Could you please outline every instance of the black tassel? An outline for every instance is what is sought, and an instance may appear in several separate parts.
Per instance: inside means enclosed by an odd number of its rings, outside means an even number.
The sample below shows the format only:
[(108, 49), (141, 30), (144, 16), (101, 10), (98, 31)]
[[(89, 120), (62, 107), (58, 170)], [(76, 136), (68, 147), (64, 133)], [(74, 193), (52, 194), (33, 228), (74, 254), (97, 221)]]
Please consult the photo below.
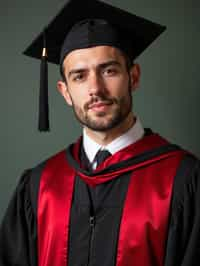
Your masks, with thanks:
[(38, 127), (39, 131), (46, 132), (50, 130), (49, 125), (49, 113), (48, 94), (48, 69), (47, 56), (46, 41), (45, 32), (44, 34), (44, 44), (42, 54), (40, 70), (40, 87), (39, 106), (39, 122)]

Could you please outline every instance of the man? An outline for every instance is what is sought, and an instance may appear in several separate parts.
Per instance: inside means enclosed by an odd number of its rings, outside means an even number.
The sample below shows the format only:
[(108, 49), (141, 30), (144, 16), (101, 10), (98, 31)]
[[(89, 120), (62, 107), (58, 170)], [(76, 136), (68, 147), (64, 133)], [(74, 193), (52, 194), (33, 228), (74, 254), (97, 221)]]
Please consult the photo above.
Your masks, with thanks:
[[(161, 32), (161, 28), (142, 19), (134, 18), (140, 26), (138, 32), (134, 31), (136, 37), (134, 43), (125, 38), (122, 41), (122, 32), (108, 21), (112, 10), (112, 19), (116, 20), (119, 15), (123, 17), (125, 13), (98, 1), (87, 2), (83, 5), (90, 4), (91, 12), (105, 11), (103, 18), (86, 16), (86, 17), (77, 16), (67, 33), (61, 49), (60, 64), (62, 78), (57, 85), (59, 91), (67, 102), (73, 109), (78, 120), (83, 126), (83, 135), (77, 142), (36, 167), (24, 173), (9, 206), (0, 231), (0, 265), (76, 266), (86, 265), (123, 266), (176, 266), (190, 266), (199, 265), (200, 257), (200, 211), (198, 205), (200, 199), (199, 172), (200, 163), (194, 156), (174, 145), (148, 129), (144, 129), (139, 119), (132, 110), (132, 93), (138, 87), (140, 79), (140, 66), (131, 61), (149, 45)], [(75, 9), (78, 1), (70, 1), (58, 17), (69, 14)], [(153, 36), (144, 30), (140, 31), (147, 22), (159, 31)], [(57, 31), (58, 16), (49, 26)], [(52, 31), (47, 29), (47, 40)], [(50, 53), (49, 61), (53, 60)], [(139, 26), (134, 24), (135, 29)], [(145, 37), (149, 34), (150, 38)]]

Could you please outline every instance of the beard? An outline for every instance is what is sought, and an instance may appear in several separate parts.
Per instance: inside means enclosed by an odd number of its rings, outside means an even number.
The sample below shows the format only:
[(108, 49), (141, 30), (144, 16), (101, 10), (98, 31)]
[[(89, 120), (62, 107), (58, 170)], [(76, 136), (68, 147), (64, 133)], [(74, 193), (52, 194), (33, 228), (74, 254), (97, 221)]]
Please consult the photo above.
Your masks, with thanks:
[[(129, 84), (128, 93), (128, 94), (124, 96), (122, 96), (118, 98), (113, 98), (102, 95), (92, 97), (90, 101), (89, 102), (85, 104), (83, 108), (79, 108), (81, 107), (75, 105), (74, 101), (72, 100), (73, 105), (72, 105), (74, 113), (78, 121), (84, 126), (92, 130), (102, 132), (107, 131), (116, 127), (120, 125), (127, 117), (131, 111), (132, 109), (132, 99), (131, 88)], [(90, 107), (93, 103), (94, 104), (98, 102), (102, 102), (109, 106), (108, 111), (109, 112), (103, 111), (99, 111), (95, 113), (95, 115), (90, 113)]]

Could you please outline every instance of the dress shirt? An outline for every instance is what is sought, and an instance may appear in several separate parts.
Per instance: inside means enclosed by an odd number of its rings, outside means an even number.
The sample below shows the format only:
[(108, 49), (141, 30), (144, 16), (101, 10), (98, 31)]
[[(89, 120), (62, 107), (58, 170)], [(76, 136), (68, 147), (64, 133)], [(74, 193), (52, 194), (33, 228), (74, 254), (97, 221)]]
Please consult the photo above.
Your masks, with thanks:
[(132, 144), (141, 139), (144, 135), (144, 129), (139, 118), (137, 116), (136, 121), (132, 127), (125, 133), (112, 141), (112, 142), (105, 146), (103, 146), (97, 143), (92, 139), (88, 136), (85, 129), (83, 131), (83, 146), (86, 154), (89, 160), (92, 165), (92, 168), (95, 169), (96, 167), (96, 163), (94, 160), (97, 153), (100, 150), (106, 149), (107, 150), (113, 155), (115, 153), (131, 144)]

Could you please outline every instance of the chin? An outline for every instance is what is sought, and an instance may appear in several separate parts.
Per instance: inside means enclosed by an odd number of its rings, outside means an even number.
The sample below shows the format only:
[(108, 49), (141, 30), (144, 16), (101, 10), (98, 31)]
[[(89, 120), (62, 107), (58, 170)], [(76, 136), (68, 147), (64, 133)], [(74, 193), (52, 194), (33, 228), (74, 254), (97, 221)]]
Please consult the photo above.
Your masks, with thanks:
[(107, 119), (103, 121), (98, 121), (102, 119), (98, 118), (96, 119), (98, 120), (93, 120), (87, 121), (87, 122), (83, 124), (90, 129), (95, 131), (104, 132), (108, 131), (118, 126), (121, 122), (122, 121), (117, 119), (117, 120), (113, 118)]

